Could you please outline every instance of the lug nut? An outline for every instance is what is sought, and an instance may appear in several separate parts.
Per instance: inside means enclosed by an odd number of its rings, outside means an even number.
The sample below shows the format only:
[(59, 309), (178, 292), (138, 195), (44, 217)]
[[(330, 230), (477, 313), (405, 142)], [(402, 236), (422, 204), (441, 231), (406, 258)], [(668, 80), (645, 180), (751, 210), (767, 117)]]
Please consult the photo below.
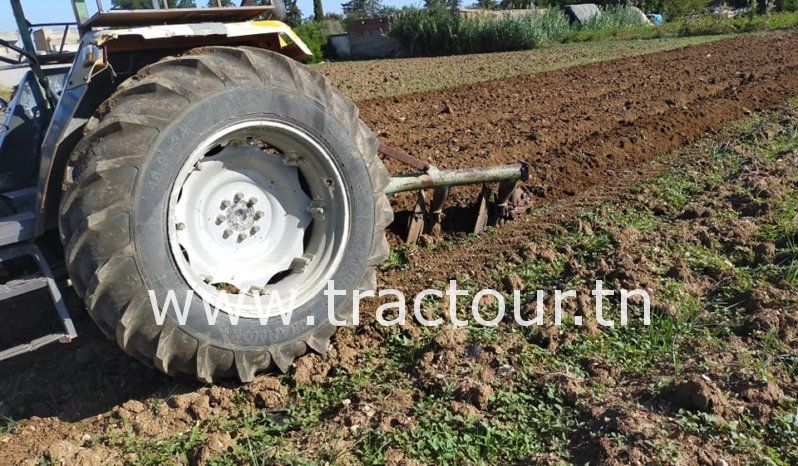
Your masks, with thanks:
[(216, 221), (217, 224), (221, 224), (226, 220), (226, 216), (220, 214), (220, 215), (217, 216)]
[(240, 192), (239, 192), (234, 195), (234, 202), (236, 202), (236, 203), (242, 200), (244, 196), (244, 194)]
[(184, 230), (185, 228), (185, 224), (183, 223), (177, 223), (176, 226), (176, 230)]
[(225, 229), (223, 233), (223, 238), (225, 238), (225, 239), (229, 237), (233, 234), (233, 231), (230, 229)]
[(250, 207), (256, 204), (258, 200), (254, 197), (252, 197), (248, 200), (248, 204)]
[(257, 234), (260, 230), (260, 227), (256, 225), (254, 226), (252, 226), (250, 233), (253, 235)]
[(247, 239), (247, 234), (245, 233), (241, 233), (240, 235), (239, 233), (238, 240), (240, 242), (242, 242)]
[(259, 220), (265, 216), (263, 215), (265, 215), (263, 211), (257, 211), (254, 216), (255, 220)]
[(306, 209), (306, 211), (315, 217), (323, 217), (325, 212), (324, 209), (324, 205), (323, 201), (319, 200), (315, 200), (310, 203)]
[(228, 200), (223, 200), (221, 204), (221, 208), (223, 209), (227, 209), (231, 204), (232, 203)]

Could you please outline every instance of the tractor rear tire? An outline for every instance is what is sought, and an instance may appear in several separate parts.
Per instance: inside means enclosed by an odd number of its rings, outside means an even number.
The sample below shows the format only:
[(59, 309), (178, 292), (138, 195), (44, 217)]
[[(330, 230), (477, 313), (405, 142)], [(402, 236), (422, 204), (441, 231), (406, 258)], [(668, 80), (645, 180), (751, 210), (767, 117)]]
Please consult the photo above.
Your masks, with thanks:
[[(122, 84), (86, 125), (85, 135), (68, 161), (60, 210), (60, 228), (69, 274), (76, 292), (82, 297), (94, 322), (130, 355), (171, 375), (190, 374), (205, 382), (236, 375), (243, 382), (251, 381), (256, 373), (276, 367), (286, 373), (295, 359), (310, 350), (325, 353), (336, 327), (328, 321), (328, 297), (310, 280), (334, 280), (337, 289), (349, 290), (346, 296), (333, 297), (335, 314), (339, 320), (351, 317), (351, 290), (376, 288), (376, 266), (388, 256), (388, 246), (384, 231), (394, 216), (384, 192), (390, 178), (377, 154), (378, 140), (358, 117), (357, 107), (317, 72), (282, 55), (249, 47), (205, 47), (153, 63)], [(290, 203), (301, 205), (311, 199), (339, 199), (344, 205), (330, 206), (329, 213), (342, 212), (349, 218), (315, 218), (307, 229), (342, 228), (329, 244), (329, 261), (306, 281), (317, 288), (299, 298), (301, 304), (294, 308), (288, 325), (273, 317), (264, 325), (263, 320), (244, 313), (235, 323), (231, 313), (221, 312), (214, 326), (208, 322), (201, 297), (217, 292), (193, 280), (188, 252), (183, 259), (175, 251), (175, 233), (183, 224), (174, 225), (173, 202), (182, 202), (181, 175), (202, 143), (234, 127), (267, 128), (286, 142), (295, 133), (300, 144), (316, 148), (332, 176), (323, 179), (331, 194), (315, 192), (321, 173), (292, 154), (305, 195), (296, 192)], [(153, 295), (161, 307), (169, 290), (173, 290), (180, 306), (190, 290), (190, 315), (183, 324), (172, 306), (160, 325), (151, 301)], [(229, 140), (226, 146), (241, 151), (253, 150)], [(247, 138), (249, 145), (268, 146), (257, 139)], [(285, 272), (302, 277), (302, 267)], [(232, 252), (241, 244), (229, 243)], [(219, 215), (219, 222), (233, 221)]]

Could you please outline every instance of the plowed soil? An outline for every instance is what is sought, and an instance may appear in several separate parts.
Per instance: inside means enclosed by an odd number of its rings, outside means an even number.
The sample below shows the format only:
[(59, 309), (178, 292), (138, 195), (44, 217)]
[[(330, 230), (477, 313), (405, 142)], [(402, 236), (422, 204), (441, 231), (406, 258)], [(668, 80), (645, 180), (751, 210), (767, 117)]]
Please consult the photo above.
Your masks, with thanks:
[(622, 59), (720, 40), (729, 36), (700, 36), (636, 41), (611, 41), (562, 44), (548, 48), (520, 51), (479, 54), (463, 56), (408, 58), (380, 60), (321, 63), (313, 66), (354, 100), (393, 96), (413, 92), (425, 92), (458, 85), (475, 83), (492, 79), (498, 79), (615, 59)]
[[(525, 160), (532, 165), (530, 183), (542, 197), (570, 195), (601, 184), (624, 169), (643, 163), (655, 156), (683, 146), (731, 121), (755, 111), (783, 103), (798, 90), (797, 55), (798, 35), (747, 37), (638, 57), (462, 86), (429, 93), (420, 93), (367, 101), (359, 103), (362, 117), (383, 140), (441, 168), (459, 168), (509, 163)], [(395, 172), (408, 171), (407, 167), (389, 161), (388, 168)]]
[[(444, 169), (527, 161), (532, 165), (529, 187), (538, 205), (552, 207), (551, 214), (527, 218), (472, 241), (449, 243), (441, 254), (436, 248), (414, 249), (403, 266), (388, 267), (379, 277), (379, 287), (394, 287), (409, 292), (462, 276), (480, 285), (491, 283), (502, 266), (532, 257), (547, 258), (548, 252), (529, 252), (529, 243), (552, 233), (544, 227), (567, 221), (575, 211), (568, 199), (608, 199), (655, 170), (649, 162), (659, 156), (686, 147), (755, 112), (777, 109), (798, 95), (798, 33), (763, 36), (747, 36), (650, 55), (492, 81), (429, 92), (359, 102), (362, 119), (384, 140)], [(326, 378), (358, 371), (360, 353), (380, 350), (387, 335), (369, 323), (363, 331), (342, 331), (328, 355), (303, 357), (291, 377), (264, 376), (244, 390), (232, 383), (213, 389), (163, 376), (138, 364), (102, 337), (85, 315), (78, 322), (81, 337), (72, 345), (51, 347), (0, 365), (0, 415), (17, 421), (0, 436), (0, 464), (35, 464), (42, 459), (63, 464), (189, 460), (198, 463), (233, 450), (243, 439), (219, 431), (223, 419), (254, 407), (282, 413), (289, 402), (304, 406), (312, 392), (296, 387), (319, 387)], [(295, 453), (316, 460), (356, 464), (368, 442), (354, 428), (373, 425), (383, 430), (414, 428), (413, 405), (431, 394), (440, 395), (442, 379), (457, 384), (452, 410), (467, 418), (489, 419), (495, 392), (504, 383), (504, 366), (520, 371), (515, 355), (521, 352), (514, 339), (473, 355), (489, 369), (473, 383), (437, 358), (437, 353), (464, 357), (465, 336), (442, 333), (419, 354), (419, 363), (399, 370), (402, 388), (390, 389), (395, 405), (384, 404), (382, 393), (368, 390), (320, 415), (323, 430), (289, 429), (279, 445), (296, 447)], [(617, 456), (616, 451), (587, 439), (574, 439), (571, 461), (659, 462), (656, 457)], [(648, 419), (615, 416), (598, 401), (594, 418), (621, 430), (623, 422), (659, 425), (664, 417)], [(175, 445), (199, 446), (186, 456), (177, 446), (166, 456), (146, 456), (165, 439), (183, 435)], [(570, 374), (538, 374), (558, 382), (567, 398), (574, 389)], [(706, 460), (691, 457), (686, 464), (711, 464), (724, 453), (714, 446)], [(701, 448), (700, 438), (684, 434), (685, 450), (697, 455)], [(611, 398), (619, 403), (632, 395), (621, 382)], [(473, 190), (462, 189), (452, 202), (463, 205), (473, 197)], [(406, 464), (408, 452), (395, 453), (394, 464)], [(386, 162), (392, 172), (409, 171), (394, 161)], [(410, 199), (400, 197), (395, 201), (398, 208), (407, 208)], [(541, 464), (559, 459), (542, 455), (534, 459)], [(699, 377), (693, 384), (702, 390), (707, 383)], [(630, 390), (647, 390), (641, 381)], [(629, 265), (620, 260), (609, 267)]]

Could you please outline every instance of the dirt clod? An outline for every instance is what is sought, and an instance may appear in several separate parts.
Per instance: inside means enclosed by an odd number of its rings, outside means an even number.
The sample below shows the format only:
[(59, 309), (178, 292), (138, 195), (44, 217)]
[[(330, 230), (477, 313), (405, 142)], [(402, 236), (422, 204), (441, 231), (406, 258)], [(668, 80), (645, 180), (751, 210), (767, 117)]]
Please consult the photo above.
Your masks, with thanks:
[(771, 242), (763, 242), (754, 247), (755, 258), (756, 264), (765, 264), (772, 263), (776, 255), (776, 247), (775, 243)]
[(246, 387), (246, 391), (253, 395), (254, 401), (256, 407), (269, 410), (279, 410), (283, 408), (286, 397), (288, 393), (288, 389), (276, 378), (269, 376), (263, 376), (250, 384)]
[(694, 374), (685, 380), (673, 386), (672, 391), (671, 398), (676, 407), (691, 410), (697, 410), (715, 414), (721, 414), (727, 406), (728, 402), (724, 394), (714, 383), (710, 378), (704, 375)]
[(511, 293), (517, 290), (522, 291), (525, 287), (525, 283), (517, 274), (511, 274), (506, 276), (502, 279), (502, 283), (506, 292)]
[(484, 410), (488, 408), (489, 403), (495, 394), (493, 388), (489, 385), (471, 380), (467, 380), (459, 384), (455, 390), (455, 397), (459, 400), (466, 402), (481, 410)]

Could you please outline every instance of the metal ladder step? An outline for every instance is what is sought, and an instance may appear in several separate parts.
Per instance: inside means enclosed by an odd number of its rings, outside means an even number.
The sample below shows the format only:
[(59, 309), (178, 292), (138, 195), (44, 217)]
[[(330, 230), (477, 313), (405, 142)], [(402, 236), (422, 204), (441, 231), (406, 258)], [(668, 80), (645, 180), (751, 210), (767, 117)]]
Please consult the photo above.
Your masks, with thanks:
[(7, 299), (9, 299), (45, 288), (48, 286), (48, 280), (44, 277), (29, 277), (10, 281), (4, 284), (0, 284), (0, 301)]
[(29, 240), (34, 238), (36, 217), (35, 212), (31, 211), (28, 211), (1, 218), (0, 219), (0, 247), (8, 245), (11, 245)]
[(0, 351), (0, 361), (33, 351), (46, 345), (56, 342), (68, 343), (76, 337), (77, 333), (61, 293), (54, 278), (52, 271), (46, 259), (39, 248), (33, 243), (22, 243), (9, 246), (4, 248), (0, 247), (0, 263), (25, 256), (31, 257), (39, 268), (40, 276), (18, 278), (0, 285), (0, 302), (38, 290), (44, 289), (48, 291), (53, 304), (64, 327), (64, 333), (50, 334), (37, 338), (27, 343), (22, 344)]
[(65, 334), (52, 334), (37, 338), (27, 343), (15, 346), (4, 351), (0, 352), (0, 361), (11, 358), (34, 351), (42, 347), (52, 343), (61, 342), (65, 343), (71, 341)]

